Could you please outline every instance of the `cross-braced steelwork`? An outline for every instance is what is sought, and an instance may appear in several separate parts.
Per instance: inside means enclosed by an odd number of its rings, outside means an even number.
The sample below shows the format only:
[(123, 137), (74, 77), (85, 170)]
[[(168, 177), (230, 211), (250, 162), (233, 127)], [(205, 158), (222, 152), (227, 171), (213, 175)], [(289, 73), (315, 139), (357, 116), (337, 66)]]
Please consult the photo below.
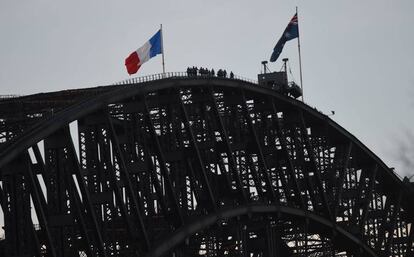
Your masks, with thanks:
[(414, 256), (414, 206), (413, 189), (409, 182), (403, 182), (380, 160), (354, 137), (326, 116), (298, 101), (256, 84), (240, 80), (211, 77), (187, 77), (183, 74), (165, 74), (150, 81), (133, 81), (116, 86), (67, 91), (0, 100), (0, 123), (0, 201), (5, 234), (0, 243), (1, 256), (210, 256)]

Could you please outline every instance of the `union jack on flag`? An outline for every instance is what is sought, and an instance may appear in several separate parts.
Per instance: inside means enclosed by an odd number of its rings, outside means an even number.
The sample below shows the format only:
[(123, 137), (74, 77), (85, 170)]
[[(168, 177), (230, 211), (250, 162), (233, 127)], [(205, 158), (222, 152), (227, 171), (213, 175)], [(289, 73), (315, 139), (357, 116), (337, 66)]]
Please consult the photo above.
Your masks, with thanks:
[(292, 18), (290, 22), (288, 23), (291, 24), (297, 25), (298, 24), (298, 20), (297, 15), (296, 13)]

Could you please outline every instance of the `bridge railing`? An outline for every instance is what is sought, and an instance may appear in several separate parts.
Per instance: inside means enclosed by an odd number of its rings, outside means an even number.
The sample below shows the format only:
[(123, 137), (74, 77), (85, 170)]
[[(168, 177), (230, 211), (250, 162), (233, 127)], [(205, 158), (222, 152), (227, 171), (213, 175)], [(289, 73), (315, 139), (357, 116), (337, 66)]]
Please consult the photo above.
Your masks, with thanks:
[(22, 95), (7, 94), (9, 95), (0, 95), (0, 100), (4, 100), (8, 99), (17, 98), (21, 96)]
[[(190, 74), (186, 72), (168, 72), (164, 73), (153, 74), (139, 77), (129, 78), (113, 84), (113, 85), (117, 85), (136, 84), (147, 82), (172, 78), (180, 78), (197, 79), (214, 78), (212, 77), (227, 79), (243, 81), (255, 84), (258, 84), (257, 80), (250, 79), (239, 75), (235, 75), (231, 78), (227, 75), (226, 77), (214, 75), (210, 75)], [(8, 94), (6, 95), (0, 95), (0, 100), (4, 100), (16, 98), (23, 96), (23, 95)]]
[(152, 81), (165, 79), (170, 78), (183, 78), (194, 79), (201, 78), (199, 79), (212, 78), (221, 78), (225, 79), (238, 80), (257, 84), (259, 83), (255, 80), (247, 78), (238, 75), (234, 75), (231, 79), (229, 76), (225, 77), (214, 75), (207, 75), (193, 74), (185, 72), (165, 72), (167, 73), (162, 73), (149, 75), (145, 76), (131, 78), (115, 83), (114, 85), (136, 84)]

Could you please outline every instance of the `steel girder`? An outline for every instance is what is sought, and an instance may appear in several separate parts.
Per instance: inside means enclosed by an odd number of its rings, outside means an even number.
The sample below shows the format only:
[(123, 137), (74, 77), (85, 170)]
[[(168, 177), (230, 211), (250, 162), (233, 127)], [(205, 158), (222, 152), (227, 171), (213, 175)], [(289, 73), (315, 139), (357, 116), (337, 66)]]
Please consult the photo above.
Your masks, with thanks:
[(115, 87), (78, 102), (42, 120), (0, 147), (0, 202), (4, 217), (5, 239), (0, 241), (0, 252), (5, 256), (276, 256), (413, 256), (413, 198), (412, 191), (379, 159), (354, 137), (327, 117), (299, 101), (279, 95), (272, 90), (236, 79), (193, 78), (173, 78), (138, 84)]

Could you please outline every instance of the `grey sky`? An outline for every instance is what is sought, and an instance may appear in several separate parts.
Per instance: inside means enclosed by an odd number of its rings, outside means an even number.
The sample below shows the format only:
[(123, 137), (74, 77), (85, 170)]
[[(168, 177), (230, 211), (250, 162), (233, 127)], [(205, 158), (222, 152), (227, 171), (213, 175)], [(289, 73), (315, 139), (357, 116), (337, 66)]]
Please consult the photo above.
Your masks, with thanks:
[[(78, 1), (26, 0), (12, 1), (2, 0), (0, 4), (0, 94), (27, 94), (108, 84), (128, 78), (124, 65), (124, 58), (150, 38), (163, 22), (167, 71), (184, 71), (186, 67), (194, 65), (218, 69), (225, 68), (239, 75), (255, 79), (260, 69), (260, 62), (269, 58), (273, 47), (295, 11), (295, 6), (299, 6), (299, 21), (302, 51), (305, 101), (325, 113), (335, 110), (336, 114), (332, 118), (358, 138), (392, 167), (396, 167), (400, 174), (406, 173), (397, 157), (398, 149), (395, 142), (403, 142), (407, 131), (413, 131), (414, 89), (414, 28), (414, 0), (389, 0), (283, 1), (269, 0), (257, 1), (245, 0), (207, 1), (191, 0), (159, 1)], [(289, 57), (295, 78), (299, 81), (296, 41), (288, 41), (278, 63), (270, 65), (271, 70), (280, 70), (282, 57)], [(144, 65), (139, 72), (138, 76), (161, 72), (161, 57), (156, 57)]]

